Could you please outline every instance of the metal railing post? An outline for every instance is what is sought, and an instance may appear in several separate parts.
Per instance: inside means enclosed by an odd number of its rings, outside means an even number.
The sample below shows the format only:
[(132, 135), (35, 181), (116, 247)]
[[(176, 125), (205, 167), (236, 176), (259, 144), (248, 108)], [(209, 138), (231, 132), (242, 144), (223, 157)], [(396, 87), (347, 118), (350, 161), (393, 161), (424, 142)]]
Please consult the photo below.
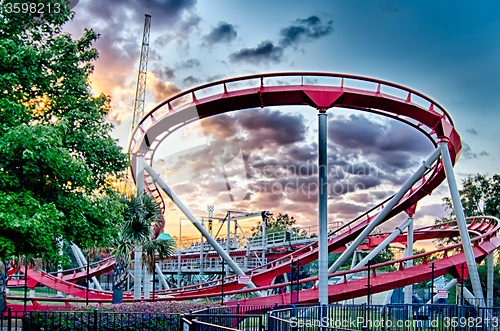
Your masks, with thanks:
[(97, 309), (94, 309), (94, 323), (93, 327), (94, 326), (93, 330), (96, 331), (97, 331), (98, 328), (96, 327), (98, 326), (97, 319), (98, 318)]
[[(10, 331), (12, 326), (12, 307), (8, 307), (7, 324), (7, 330), (9, 330)], [(26, 314), (26, 309), (23, 315), (23, 319), (24, 317), (25, 312)]]

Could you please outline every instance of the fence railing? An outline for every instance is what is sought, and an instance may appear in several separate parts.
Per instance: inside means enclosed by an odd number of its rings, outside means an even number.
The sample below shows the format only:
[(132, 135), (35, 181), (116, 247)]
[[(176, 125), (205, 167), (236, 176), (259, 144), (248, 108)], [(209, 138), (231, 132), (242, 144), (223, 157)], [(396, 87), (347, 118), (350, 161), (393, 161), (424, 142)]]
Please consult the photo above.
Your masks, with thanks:
[(468, 306), (446, 305), (408, 305), (398, 304), (385, 306), (369, 305), (336, 305), (308, 307), (295, 307), (276, 310), (269, 312), (269, 330), (311, 331), (316, 330), (358, 330), (381, 331), (463, 331), (500, 330), (500, 308), (488, 308)]
[(31, 331), (48, 330), (71, 331), (103, 331), (120, 330), (131, 331), (156, 330), (175, 331), (180, 330), (181, 326), (180, 318), (180, 314), (150, 313), (129, 313), (99, 312), (95, 310), (88, 312), (62, 311), (46, 311), (24, 312), (22, 319), (22, 330)]
[(327, 306), (307, 305), (276, 305), (211, 307), (184, 315), (180, 314), (152, 313), (145, 312), (135, 313), (101, 312), (97, 310), (89, 311), (48, 311), (14, 312), (10, 309), (6, 312), (4, 319), (0, 319), (0, 330), (58, 330), (67, 331), (71, 330), (100, 331), (123, 330), (127, 331), (164, 330), (186, 330), (195, 331), (199, 330), (258, 331), (327, 331), (476, 331), (482, 330), (493, 331), (500, 331), (500, 307), (490, 308), (471, 306), (445, 305), (438, 304), (432, 305), (419, 304), (407, 305), (402, 304), (380, 305), (346, 305), (335, 304)]

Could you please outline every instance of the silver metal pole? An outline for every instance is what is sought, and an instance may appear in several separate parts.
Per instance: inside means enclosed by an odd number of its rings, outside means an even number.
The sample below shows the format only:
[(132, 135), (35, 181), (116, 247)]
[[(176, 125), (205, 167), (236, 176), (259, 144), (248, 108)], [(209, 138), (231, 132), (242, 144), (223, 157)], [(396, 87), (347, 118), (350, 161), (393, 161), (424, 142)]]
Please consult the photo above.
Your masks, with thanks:
[[(351, 270), (362, 268), (371, 260), (390, 244), (394, 239), (398, 236), (412, 223), (413, 219), (410, 217), (398, 227), (394, 231), (391, 235), (390, 235), (372, 251), (356, 265)], [(353, 273), (346, 276), (348, 282), (354, 275)], [(338, 283), (344, 282), (344, 279), (338, 281)]]
[[(451, 281), (447, 283), (443, 289), (449, 291), (454, 286), (458, 283), (457, 279), (452, 279)], [(432, 299), (433, 300), (429, 300), (428, 299), (427, 304), (435, 303), (434, 302), (438, 301), (439, 297), (438, 293), (437, 295), (436, 293)]]
[[(73, 253), (77, 252), (77, 255), (78, 253), (80, 257), (80, 261), (77, 260), (77, 264), (78, 263), (83, 265), (79, 265), (79, 267), (82, 267), (87, 265), (87, 260), (80, 248), (76, 245), (73, 244), (75, 248), (75, 250), (74, 251), (72, 247)], [(103, 290), (100, 284), (95, 276), (94, 276), (90, 279), (92, 279), (95, 288), (102, 291)]]
[(328, 216), (327, 211), (328, 186), (327, 177), (327, 118), (326, 109), (320, 109), (318, 116), (318, 180), (319, 202), (319, 254), (318, 258), (319, 276), (319, 305), (328, 305), (328, 239), (327, 220)]
[[(142, 261), (141, 257), (142, 253), (142, 247), (135, 247), (134, 250), (134, 299), (141, 299), (142, 291)], [(143, 166), (144, 162), (144, 155), (137, 155), (136, 160), (137, 160), (136, 169), (136, 192), (138, 196), (144, 193), (144, 170)]]
[[(172, 201), (184, 214), (203, 235), (207, 240), (210, 244), (217, 252), (221, 257), (231, 268), (237, 275), (246, 275), (239, 267), (230, 257), (224, 250), (213, 238), (205, 228), (203, 227), (189, 210), (159, 176), (145, 161), (144, 164), (144, 169), (153, 177), (153, 181), (157, 183), (169, 197)], [(257, 288), (252, 282), (246, 286), (253, 289)], [(262, 295), (259, 291), (255, 291), (254, 294), (259, 297), (262, 297)]]
[(164, 289), (170, 289), (168, 285), (168, 284), (165, 279), (162, 271), (158, 263), (155, 263), (155, 269), (161, 283), (162, 284)]
[[(413, 234), (414, 226), (414, 222), (412, 217), (407, 218), (410, 220), (408, 227), (407, 240), (406, 257), (410, 257), (413, 256), (413, 244), (414, 238)], [(404, 288), (404, 303), (407, 304), (412, 304), (413, 285), (409, 285)], [(413, 266), (413, 260), (410, 260), (406, 261), (406, 267), (408, 268)]]
[(352, 260), (351, 265), (351, 270), (354, 270), (356, 265), (357, 259), (357, 251), (354, 251)]
[[(58, 255), (61, 257), (63, 254), (63, 247), (64, 243), (61, 237), (58, 240), (59, 248)], [(62, 266), (59, 262), (58, 265), (58, 278), (62, 278)], [(62, 292), (61, 291), (57, 291), (56, 296), (59, 297), (63, 296)], [(30, 292), (30, 298), (31, 296), (31, 290)], [(34, 298), (34, 295), (33, 296)]]
[(383, 305), (384, 305), (384, 306), (389, 304), (390, 303), (391, 303), (392, 296), (394, 292), (394, 289), (390, 289), (392, 290), (387, 291), (386, 297), (385, 297)]
[(230, 252), (230, 224), (231, 216), (230, 212), (228, 212), (227, 216), (227, 226), (226, 247), (227, 253), (229, 256)]
[(494, 287), (494, 256), (493, 251), (488, 254), (487, 261), (487, 307), (494, 307), (493, 299)]
[[(199, 281), (200, 285), (202, 283), (203, 275), (204, 255), (204, 239), (203, 235), (201, 235), (200, 250), (200, 264), (199, 277)], [(201, 224), (203, 228), (204, 226), (204, 219), (202, 218)]]
[(447, 142), (440, 142), (439, 145), (441, 150), (444, 167), (456, 216), (465, 256), (475, 297), (478, 299), (478, 303), (480, 306), (484, 306), (484, 298), (475, 260), (464, 214), (453, 168)]
[(266, 264), (266, 260), (267, 244), (267, 235), (266, 231), (267, 227), (267, 221), (268, 217), (266, 215), (263, 219), (262, 226), (261, 224), (262, 232), (262, 261), (261, 265), (262, 265)]
[(137, 155), (136, 176), (136, 191), (138, 195), (143, 193), (144, 191), (144, 165), (143, 167), (144, 161), (144, 156), (142, 155)]
[(139, 245), (134, 248), (134, 299), (141, 299), (142, 291), (141, 285), (142, 281), (142, 260), (141, 262), (142, 249)]
[(418, 169), (395, 195), (380, 212), (375, 218), (375, 219), (368, 224), (362, 232), (338, 259), (333, 264), (328, 271), (330, 273), (334, 273), (346, 261), (365, 239), (384, 219), (399, 202), (410, 188), (425, 174), (426, 170), (431, 168), (432, 164), (437, 160), (441, 152), (441, 148), (437, 148), (429, 157)]
[(177, 288), (180, 288), (181, 284), (181, 224), (182, 220), (180, 218), (179, 221), (179, 230), (178, 249), (178, 264), (177, 283)]

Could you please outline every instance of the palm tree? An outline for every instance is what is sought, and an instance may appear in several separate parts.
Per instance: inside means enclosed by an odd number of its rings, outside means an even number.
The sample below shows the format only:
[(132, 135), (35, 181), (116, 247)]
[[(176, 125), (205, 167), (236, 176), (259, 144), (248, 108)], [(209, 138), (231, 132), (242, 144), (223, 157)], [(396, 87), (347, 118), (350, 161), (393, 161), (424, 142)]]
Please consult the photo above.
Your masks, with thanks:
[[(114, 248), (112, 252), (116, 259), (116, 264), (114, 272), (113, 292), (113, 303), (121, 302), (123, 292), (127, 275), (128, 269), (132, 262), (132, 253), (140, 254), (140, 260), (145, 267), (145, 271), (154, 275), (156, 256), (161, 261), (170, 257), (173, 252), (174, 243), (170, 240), (156, 239), (155, 237), (162, 231), (157, 231), (158, 227), (163, 227), (164, 223), (163, 217), (160, 206), (151, 195), (145, 193), (143, 194), (131, 194), (122, 198), (122, 203), (124, 204), (123, 219), (118, 243)], [(136, 288), (140, 288), (141, 283), (140, 278), (135, 280)], [(133, 265), (136, 269), (141, 265)]]

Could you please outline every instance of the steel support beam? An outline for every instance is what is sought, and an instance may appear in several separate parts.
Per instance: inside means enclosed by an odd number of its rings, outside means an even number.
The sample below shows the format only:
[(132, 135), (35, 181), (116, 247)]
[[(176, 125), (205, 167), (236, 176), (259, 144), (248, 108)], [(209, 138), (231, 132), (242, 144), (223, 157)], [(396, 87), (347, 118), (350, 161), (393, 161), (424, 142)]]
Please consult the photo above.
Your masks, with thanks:
[(143, 167), (144, 161), (144, 156), (142, 155), (137, 155), (136, 174), (136, 191), (137, 195), (142, 194), (144, 191), (144, 165)]
[(142, 248), (140, 247), (135, 247), (134, 250), (134, 299), (141, 299), (142, 290), (141, 286), (142, 280), (142, 260), (141, 262)]
[[(81, 250), (77, 245), (73, 244), (71, 248), (79, 266), (79, 267), (83, 267), (87, 265), (87, 260), (83, 254)], [(101, 291), (103, 290), (100, 284), (95, 276), (91, 278), (94, 284), (95, 288)]]
[(392, 296), (394, 292), (394, 289), (390, 289), (392, 290), (388, 290), (383, 304), (384, 306), (390, 304), (391, 302)]
[[(134, 250), (134, 299), (141, 299), (142, 285), (142, 261), (141, 257), (142, 253), (142, 247), (135, 247)], [(137, 196), (144, 194), (144, 169), (143, 165), (145, 161), (143, 155), (137, 155), (136, 174), (136, 192)]]
[[(413, 234), (414, 226), (414, 222), (412, 216), (407, 219), (411, 220), (408, 225), (407, 242), (406, 253), (406, 257), (410, 257), (413, 256), (413, 246), (414, 238)], [(413, 284), (404, 287), (404, 303), (407, 304), (412, 304)], [(406, 268), (409, 268), (413, 266), (413, 260), (410, 260), (406, 261)]]
[(460, 196), (457, 185), (450, 154), (448, 148), (448, 144), (445, 140), (439, 143), (441, 151), (443, 163), (448, 183), (456, 216), (463, 248), (475, 297), (477, 298), (479, 306), (484, 306), (484, 298), (474, 255), (463, 210)]
[[(204, 257), (204, 239), (203, 235), (201, 235), (200, 248), (200, 261), (199, 280), (199, 284), (202, 284), (203, 282), (203, 275)], [(201, 224), (203, 228), (204, 226), (204, 219), (202, 218)]]
[[(221, 257), (237, 275), (246, 275), (224, 250), (214, 239), (207, 230), (203, 227), (189, 210), (175, 194), (166, 184), (154, 170), (143, 160), (144, 169), (152, 176), (154, 182), (156, 182), (169, 197), (172, 201), (184, 214), (192, 223), (203, 235), (207, 240), (207, 241), (217, 252)], [(252, 282), (246, 286), (253, 289), (257, 288)], [(262, 295), (258, 290), (253, 293), (259, 297), (262, 297)]]
[(328, 305), (328, 239), (327, 220), (328, 216), (327, 211), (328, 186), (327, 177), (327, 118), (326, 109), (320, 109), (318, 116), (318, 181), (319, 203), (319, 254), (318, 258), (319, 276), (319, 305)]
[[(454, 287), (458, 282), (457, 279), (452, 279), (451, 281), (447, 283), (443, 289), (448, 291)], [(432, 299), (427, 301), (427, 304), (430, 304), (435, 302), (438, 301), (439, 297), (438, 294), (435, 294)]]
[(418, 169), (395, 195), (380, 212), (365, 228), (361, 233), (339, 258), (335, 261), (328, 271), (329, 273), (333, 273), (338, 270), (341, 265), (346, 261), (368, 236), (385, 218), (399, 202), (410, 188), (419, 180), (438, 158), (441, 152), (441, 148), (437, 148), (429, 157)]
[(487, 307), (494, 307), (493, 297), (494, 289), (494, 253), (493, 251), (488, 254), (487, 261)]
[[(397, 237), (413, 222), (413, 218), (410, 217), (398, 227), (394, 231), (394, 232), (390, 235), (372, 251), (356, 265), (350, 270), (353, 270), (365, 267), (364, 266), (384, 249)], [(354, 276), (354, 272), (346, 276), (347, 282)], [(344, 282), (343, 278), (336, 283), (342, 283)], [(404, 254), (406, 255), (407, 250)]]
[(166, 281), (162, 271), (158, 263), (155, 263), (155, 270), (164, 289), (170, 289), (167, 282)]

